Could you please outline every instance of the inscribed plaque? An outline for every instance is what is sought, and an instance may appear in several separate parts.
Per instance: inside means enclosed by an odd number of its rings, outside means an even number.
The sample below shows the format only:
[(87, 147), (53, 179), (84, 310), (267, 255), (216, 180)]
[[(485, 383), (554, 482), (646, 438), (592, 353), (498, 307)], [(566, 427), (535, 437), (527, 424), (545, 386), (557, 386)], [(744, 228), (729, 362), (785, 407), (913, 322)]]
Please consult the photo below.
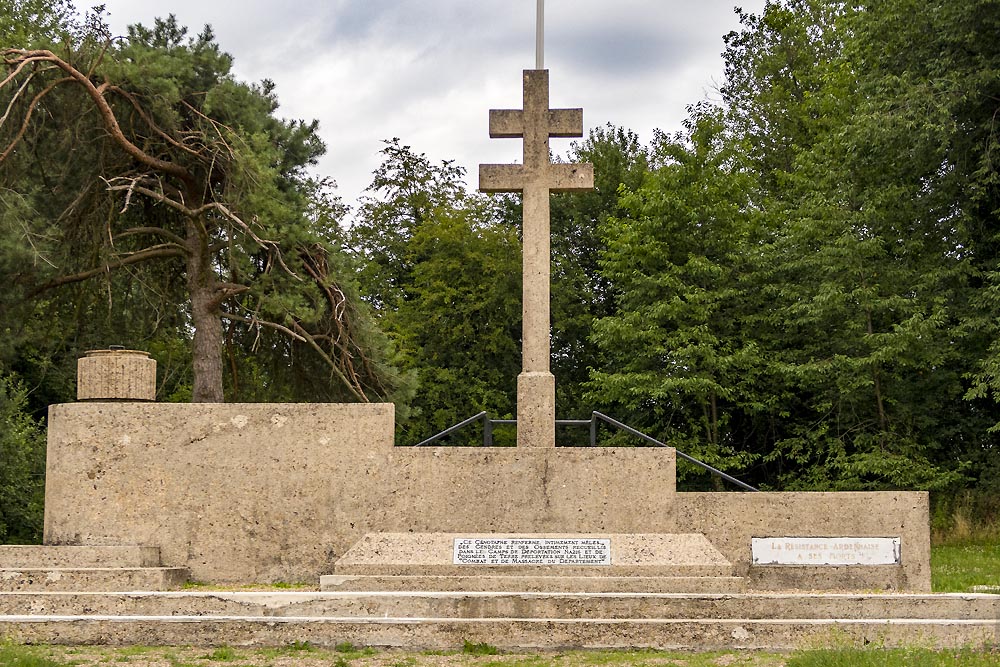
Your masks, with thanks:
[(768, 537), (751, 539), (752, 563), (756, 565), (894, 565), (900, 563), (900, 537)]
[(465, 565), (557, 565), (570, 566), (611, 565), (610, 539), (560, 538), (454, 538), (454, 564)]

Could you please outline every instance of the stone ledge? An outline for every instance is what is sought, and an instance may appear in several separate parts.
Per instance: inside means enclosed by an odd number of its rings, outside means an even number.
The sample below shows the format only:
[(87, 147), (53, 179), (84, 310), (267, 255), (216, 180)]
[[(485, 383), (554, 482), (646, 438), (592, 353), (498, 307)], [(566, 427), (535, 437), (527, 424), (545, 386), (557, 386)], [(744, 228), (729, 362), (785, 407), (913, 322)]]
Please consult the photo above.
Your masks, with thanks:
[(95, 567), (155, 567), (161, 565), (159, 547), (131, 546), (22, 545), (0, 545), (0, 569), (13, 568), (57, 568), (74, 567), (78, 568)]

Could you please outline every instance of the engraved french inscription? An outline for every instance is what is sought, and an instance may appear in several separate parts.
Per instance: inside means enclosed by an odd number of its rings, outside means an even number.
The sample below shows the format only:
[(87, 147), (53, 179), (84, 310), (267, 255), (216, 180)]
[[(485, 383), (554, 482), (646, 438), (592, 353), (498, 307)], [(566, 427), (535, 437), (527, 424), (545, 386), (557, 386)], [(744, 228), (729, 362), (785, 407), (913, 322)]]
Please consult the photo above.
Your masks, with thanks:
[(602, 566), (611, 565), (610, 539), (563, 538), (454, 538), (454, 564), (465, 565), (551, 565), (576, 566)]
[(900, 563), (900, 547), (901, 541), (899, 537), (766, 537), (752, 539), (751, 549), (753, 565), (895, 565)]

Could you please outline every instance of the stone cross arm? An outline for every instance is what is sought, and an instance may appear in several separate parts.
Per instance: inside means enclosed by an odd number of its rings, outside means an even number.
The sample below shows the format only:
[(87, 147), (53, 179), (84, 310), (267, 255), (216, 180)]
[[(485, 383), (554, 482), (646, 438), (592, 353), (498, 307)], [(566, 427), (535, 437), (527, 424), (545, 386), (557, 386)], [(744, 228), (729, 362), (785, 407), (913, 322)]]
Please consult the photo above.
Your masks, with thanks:
[(592, 190), (594, 186), (594, 172), (593, 165), (588, 163), (557, 163), (544, 166), (543, 178), (537, 179), (523, 165), (511, 164), (480, 164), (479, 178), (480, 190), (485, 193), (510, 192), (519, 192), (534, 183), (552, 192), (567, 192)]
[[(573, 108), (571, 109), (552, 109), (546, 110), (548, 137), (566, 138), (583, 137), (583, 108)], [(517, 109), (495, 109), (489, 111), (489, 134), (491, 138), (519, 138), (525, 135), (524, 121), (524, 111)]]
[[(584, 191), (593, 189), (594, 183), (593, 165), (587, 164), (551, 163), (548, 140), (553, 137), (583, 137), (583, 112), (582, 108), (549, 109), (548, 71), (542, 70), (529, 70), (524, 72), (523, 109), (496, 109), (489, 112), (489, 133), (492, 138), (523, 138), (523, 164), (498, 165), (494, 164), (480, 165), (480, 191), (485, 192), (558, 192)], [(547, 230), (547, 208), (544, 215)]]

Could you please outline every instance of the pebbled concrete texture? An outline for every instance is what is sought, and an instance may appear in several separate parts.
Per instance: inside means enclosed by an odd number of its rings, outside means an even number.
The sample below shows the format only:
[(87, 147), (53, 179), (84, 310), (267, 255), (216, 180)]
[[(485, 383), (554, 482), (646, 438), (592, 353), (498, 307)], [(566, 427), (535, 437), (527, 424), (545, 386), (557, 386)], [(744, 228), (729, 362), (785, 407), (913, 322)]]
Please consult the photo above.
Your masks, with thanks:
[(993, 645), (997, 640), (996, 621), (968, 620), (904, 620), (896, 619), (840, 620), (803, 619), (781, 620), (723, 619), (715, 620), (674, 619), (636, 620), (598, 619), (414, 619), (382, 618), (352, 619), (320, 618), (200, 617), (0, 616), (0, 634), (17, 643), (202, 646), (280, 646), (301, 641), (328, 648), (346, 642), (357, 645), (414, 649), (459, 650), (464, 642), (485, 643), (504, 649), (620, 648), (651, 648), (680, 650), (761, 649), (779, 650), (836, 645), (857, 645), (954, 647)]
[(90, 350), (77, 362), (77, 400), (105, 400), (154, 401), (156, 392), (156, 362), (147, 352), (134, 350), (108, 350)]
[(146, 591), (167, 590), (179, 588), (188, 580), (188, 569), (179, 567), (175, 568), (149, 567), (135, 568), (113, 567), (111, 568), (18, 568), (0, 569), (0, 591), (10, 592), (17, 591)]
[[(519, 575), (555, 577), (728, 577), (732, 575), (732, 566), (701, 534), (599, 534), (577, 533), (571, 534), (549, 533), (374, 533), (364, 535), (335, 565), (335, 574), (342, 575), (412, 576), (417, 575), (462, 576)], [(466, 565), (453, 563), (454, 543), (457, 538), (490, 539), (607, 539), (610, 543), (610, 564), (577, 566), (529, 565)]]
[[(367, 533), (555, 533), (566, 534), (701, 533), (733, 565), (733, 573), (759, 588), (930, 590), (927, 493), (676, 493), (674, 449), (667, 448), (571, 448), (393, 447), (394, 406), (387, 404), (160, 404), (126, 402), (54, 405), (50, 407), (44, 540), (47, 545), (158, 545), (163, 565), (189, 568), (194, 579), (211, 583), (316, 582), (319, 576), (334, 573), (334, 563)], [(750, 538), (772, 536), (877, 536), (902, 538), (902, 562), (899, 566), (802, 568), (798, 566), (759, 568), (750, 565)]]
[(481, 574), (466, 576), (403, 575), (399, 576), (367, 575), (325, 575), (320, 577), (320, 589), (326, 591), (445, 591), (598, 593), (718, 593), (743, 591), (746, 587), (745, 579), (738, 577), (714, 576), (566, 576)]
[[(926, 492), (798, 492), (794, 493), (679, 493), (676, 497), (676, 522), (686, 530), (703, 533), (733, 564), (737, 575), (748, 577), (748, 586), (763, 590), (897, 590), (927, 592), (931, 591), (930, 564), (929, 502)], [(897, 566), (751, 566), (750, 538), (773, 536), (835, 536), (901, 537), (901, 564)]]
[(141, 567), (156, 567), (160, 565), (159, 547), (127, 546), (60, 546), (18, 545), (0, 545), (0, 569), (5, 569), (31, 566), (36, 568)]
[(292, 617), (497, 618), (716, 619), (744, 618), (761, 620), (800, 619), (855, 619), (994, 620), (1000, 618), (1000, 595), (974, 594), (791, 594), (757, 593), (710, 594), (473, 592), (216, 592), (184, 591), (177, 592), (61, 593), (0, 593), (0, 616), (118, 615), (123, 616), (267, 616)]

